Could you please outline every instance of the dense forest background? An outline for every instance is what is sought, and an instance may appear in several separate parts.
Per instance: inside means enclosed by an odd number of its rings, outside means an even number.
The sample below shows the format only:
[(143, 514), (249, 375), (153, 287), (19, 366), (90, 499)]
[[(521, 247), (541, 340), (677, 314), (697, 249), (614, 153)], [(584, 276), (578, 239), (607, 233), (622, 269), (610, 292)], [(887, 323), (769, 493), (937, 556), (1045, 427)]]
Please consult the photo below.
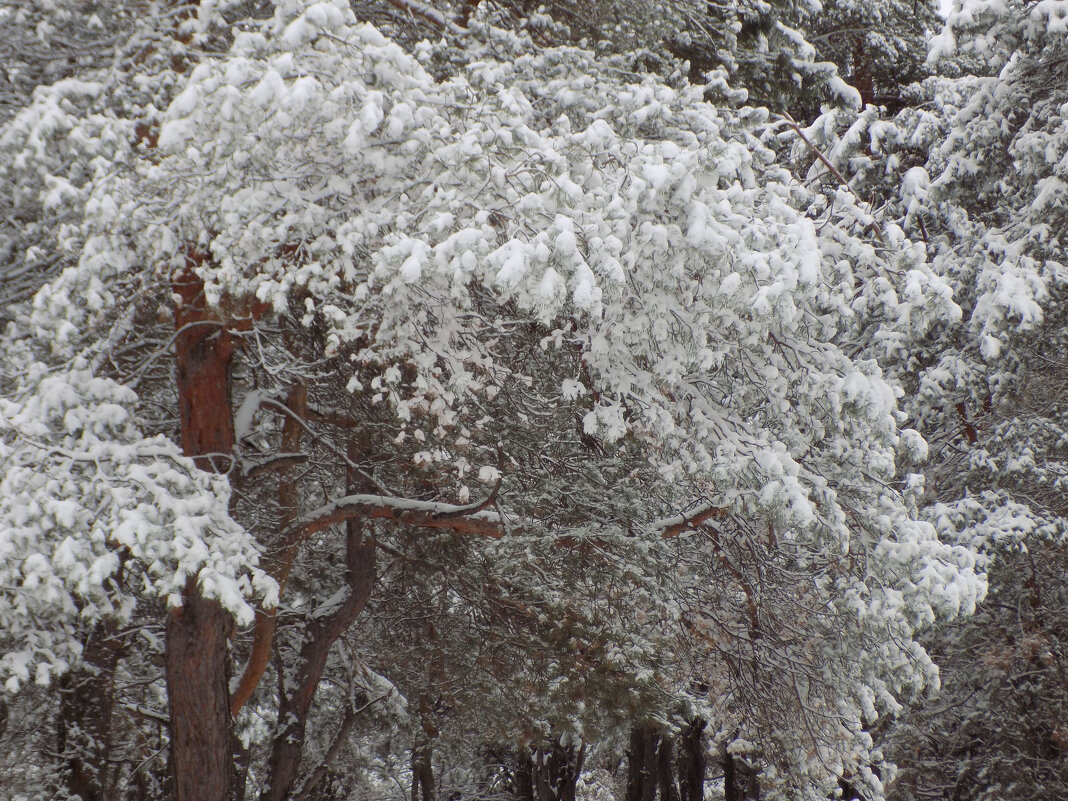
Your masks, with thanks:
[(0, 15), (0, 799), (435, 801), (1050, 800), (1068, 798), (1068, 261), (1068, 1), (958, 0), (942, 11), (924, 0), (280, 0), (183, 4), (161, 0), (4, 0)]

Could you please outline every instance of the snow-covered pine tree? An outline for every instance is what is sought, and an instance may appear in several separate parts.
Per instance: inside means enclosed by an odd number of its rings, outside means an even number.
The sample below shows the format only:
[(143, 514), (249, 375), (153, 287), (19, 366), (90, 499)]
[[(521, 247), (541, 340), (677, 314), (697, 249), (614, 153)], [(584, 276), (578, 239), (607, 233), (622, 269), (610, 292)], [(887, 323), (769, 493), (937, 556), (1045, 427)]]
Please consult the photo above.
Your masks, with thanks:
[(946, 539), (975, 549), (991, 574), (991, 596), (975, 619), (942, 629), (929, 640), (942, 665), (942, 694), (908, 719), (889, 739), (902, 766), (895, 797), (1011, 798), (1060, 797), (1064, 791), (1064, 672), (1067, 661), (1060, 624), (1066, 525), (1064, 453), (1065, 441), (1066, 322), (1063, 308), (1068, 277), (1063, 260), (1065, 213), (1063, 163), (1067, 140), (1063, 113), (1063, 24), (1059, 5), (962, 3), (955, 5), (931, 55), (947, 72), (914, 89), (916, 105), (885, 121), (873, 111), (847, 121), (846, 133), (833, 133), (829, 115), (809, 132), (861, 196), (877, 198), (880, 217), (894, 219), (911, 235), (924, 240), (932, 269), (951, 289), (962, 314), (904, 338), (890, 326), (869, 339), (881, 352), (880, 361), (907, 388), (903, 406), (931, 446), (924, 516), (936, 524)]
[[(936, 619), (970, 609), (980, 588), (967, 549), (942, 544), (893, 484), (897, 454), (922, 444), (899, 426), (895, 389), (872, 360), (853, 357), (856, 285), (900, 270), (921, 288), (884, 311), (904, 317), (941, 304), (909, 244), (891, 230), (877, 249), (847, 199), (818, 227), (803, 213), (811, 198), (762, 143), (768, 112), (710, 106), (699, 87), (672, 87), (570, 48), (542, 49), (521, 38), (491, 32), (511, 61), (478, 60), (441, 81), (426, 71), (430, 45), (408, 53), (337, 3), (280, 3), (269, 20), (243, 19), (226, 54), (194, 53), (191, 73), (167, 73), (182, 85), (146, 146), (133, 146), (79, 196), (71, 241), (79, 259), (46, 285), (6, 334), (2, 503), (4, 672), (7, 691), (77, 666), (96, 625), (127, 625), (133, 613), (166, 600), (169, 645), (151, 659), (166, 665), (177, 798), (225, 798), (234, 779), (227, 715), (251, 703), (276, 729), (242, 721), (254, 789), (273, 799), (295, 791), (323, 672), (337, 668), (335, 644), (373, 595), (376, 549), (402, 574), (413, 538), (436, 537), (459, 571), (478, 564), (493, 581), (462, 603), (445, 570), (429, 576), (443, 588), (441, 620), (503, 600), (552, 648), (584, 652), (589, 665), (516, 650), (491, 624), (474, 630), (521, 669), (511, 674), (474, 662), (494, 704), (532, 689), (530, 708), (511, 716), (516, 734), (586, 737), (645, 716), (665, 715), (699, 683), (714, 720), (763, 770), (769, 793), (821, 799), (845, 772), (879, 795), (867, 725), (927, 685), (935, 673), (915, 634)], [(250, 621), (253, 591), (261, 601), (247, 665), (227, 698), (225, 628)], [(189, 29), (205, 36), (220, 19), (205, 5)], [(262, 681), (273, 642), (280, 656), (273, 688)], [(108, 133), (131, 122), (117, 113)]]

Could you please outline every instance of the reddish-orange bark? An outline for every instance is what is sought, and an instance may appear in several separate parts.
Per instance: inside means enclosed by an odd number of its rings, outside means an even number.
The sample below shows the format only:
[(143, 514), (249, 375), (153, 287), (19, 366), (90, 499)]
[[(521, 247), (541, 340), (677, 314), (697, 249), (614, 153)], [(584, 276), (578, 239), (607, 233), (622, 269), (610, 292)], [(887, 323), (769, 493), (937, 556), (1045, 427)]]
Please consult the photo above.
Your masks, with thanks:
[[(265, 608), (261, 605), (257, 608), (254, 628), (252, 649), (239, 683), (230, 700), (230, 712), (235, 717), (247, 702), (258, 685), (269, 662), (276, 626), (276, 608)], [(281, 447), (283, 453), (296, 453), (300, 448), (303, 429), (301, 422), (307, 415), (307, 394), (305, 386), (298, 383), (289, 393), (286, 404), (292, 414), (286, 417), (283, 426)], [(298, 543), (292, 542), (275, 549), (265, 560), (263, 567), (279, 584), (279, 595), (285, 588), (297, 549)], [(291, 527), (296, 519), (299, 499), (295, 480), (288, 470), (280, 482), (278, 492), (279, 503), (282, 511), (282, 526), (284, 531)]]
[[(230, 616), (216, 601), (202, 598), (194, 576), (184, 588), (182, 607), (168, 614), (166, 636), (166, 670), (171, 737), (171, 762), (177, 801), (228, 801), (234, 777), (229, 709), (227, 639), (233, 625)], [(230, 370), (233, 351), (233, 336), (206, 305), (202, 283), (192, 270), (203, 257), (191, 256), (187, 268), (173, 283), (179, 301), (175, 311), (176, 336), (175, 345), (177, 390), (183, 451), (203, 470), (228, 471), (235, 439), (230, 394)]]

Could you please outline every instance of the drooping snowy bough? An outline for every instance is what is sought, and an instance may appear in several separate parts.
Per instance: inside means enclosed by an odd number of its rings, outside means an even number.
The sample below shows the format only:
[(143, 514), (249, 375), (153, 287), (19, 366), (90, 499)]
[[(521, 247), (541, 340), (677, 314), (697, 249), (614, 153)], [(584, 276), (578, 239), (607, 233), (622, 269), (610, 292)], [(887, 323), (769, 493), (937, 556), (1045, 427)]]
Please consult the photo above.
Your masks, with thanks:
[[(296, 546), (328, 524), (373, 518), (453, 530), (477, 541), (485, 559), (533, 594), (595, 619), (627, 648), (600, 647), (605, 675), (625, 676), (654, 707), (627, 712), (666, 716), (672, 701), (697, 691), (736, 751), (762, 761), (769, 792), (823, 799), (843, 773), (879, 796), (866, 727), (938, 678), (914, 635), (921, 626), (971, 608), (982, 589), (966, 550), (940, 544), (932, 527), (911, 517), (906, 489), (894, 486), (897, 456), (923, 447), (917, 434), (899, 432), (895, 390), (872, 361), (854, 360), (858, 286), (881, 272), (915, 269), (908, 245), (888, 235), (878, 249), (865, 239), (848, 197), (822, 221), (804, 216), (810, 198), (759, 140), (769, 120), (764, 110), (720, 108), (704, 101), (701, 87), (674, 86), (573, 49), (540, 50), (502, 36), (510, 61), (475, 61), (446, 81), (435, 81), (420, 63), (431, 47), (408, 54), (370, 27), (356, 25), (346, 3), (280, 4), (272, 20), (244, 23), (227, 55), (202, 59), (164, 116), (155, 150), (96, 188), (81, 261), (37, 294), (31, 333), (58, 354), (39, 368), (28, 357), (3, 406), (4, 460), (21, 468), (4, 479), (5, 608), (17, 605), (8, 588), (36, 579), (34, 551), (73, 565), (48, 575), (51, 596), (21, 614), (35, 621), (12, 630), (24, 656), (1, 663), (14, 680), (73, 662), (77, 647), (49, 645), (127, 559), (174, 602), (194, 591), (239, 614), (250, 586), (234, 562), (252, 563), (260, 519), (228, 498), (223, 473), (244, 490), (264, 466), (247, 458), (257, 440), (280, 433), (299, 446), (303, 431), (269, 419), (338, 422), (358, 408), (359, 455), (320, 436), (313, 441), (347, 463), (349, 479), (277, 512), (285, 546), (266, 571), (284, 585)], [(118, 317), (130, 329), (175, 312), (182, 332), (212, 329), (194, 347), (251, 363), (269, 386), (244, 386), (227, 453), (185, 452), (220, 475), (199, 474), (173, 444), (136, 434), (138, 372), (115, 358), (105, 378), (71, 355), (102, 349), (95, 335)], [(578, 543), (604, 551), (604, 568), (642, 588), (598, 613), (605, 599), (562, 581), (567, 551)], [(580, 706), (552, 710), (535, 698), (531, 714), (581, 736), (590, 722)], [(553, 685), (563, 703), (574, 677), (565, 664)], [(46, 401), (55, 386), (67, 386), (63, 410)], [(127, 509), (160, 497), (157, 516)], [(55, 485), (33, 466), (66, 472)], [(27, 533), (27, 508), (44, 515)]]

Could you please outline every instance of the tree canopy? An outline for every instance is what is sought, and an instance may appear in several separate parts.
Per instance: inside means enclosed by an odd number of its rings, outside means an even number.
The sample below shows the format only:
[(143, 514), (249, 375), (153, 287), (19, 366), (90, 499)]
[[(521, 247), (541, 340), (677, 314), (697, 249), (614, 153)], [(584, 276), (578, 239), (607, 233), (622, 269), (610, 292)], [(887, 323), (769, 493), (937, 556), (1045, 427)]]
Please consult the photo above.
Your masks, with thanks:
[[(0, 129), (4, 314), (0, 408), (0, 711), (1, 775), (19, 797), (229, 799), (437, 797), (702, 801), (708, 783), (726, 798), (891, 798), (944, 790), (946, 770), (986, 788), (967, 798), (1052, 791), (1064, 739), (1057, 567), (1063, 560), (1063, 347), (1062, 283), (1057, 222), (1060, 104), (1042, 65), (1057, 51), (1057, 18), (957, 8), (933, 51), (951, 65), (918, 67), (922, 26), (891, 3), (854, 10), (696, 4), (440, 3), (279, 0), (261, 8), (221, 4), (101, 9), (63, 67), (21, 47)], [(940, 775), (923, 775), (932, 738), (966, 737), (1000, 719), (987, 753), (1031, 749), (1041, 772), (939, 746)], [(12, 19), (45, 43), (87, 12), (62, 5), (17, 9)], [(951, 55), (946, 48), (977, 28), (975, 54)], [(913, 67), (895, 78), (885, 61), (908, 53)]]

